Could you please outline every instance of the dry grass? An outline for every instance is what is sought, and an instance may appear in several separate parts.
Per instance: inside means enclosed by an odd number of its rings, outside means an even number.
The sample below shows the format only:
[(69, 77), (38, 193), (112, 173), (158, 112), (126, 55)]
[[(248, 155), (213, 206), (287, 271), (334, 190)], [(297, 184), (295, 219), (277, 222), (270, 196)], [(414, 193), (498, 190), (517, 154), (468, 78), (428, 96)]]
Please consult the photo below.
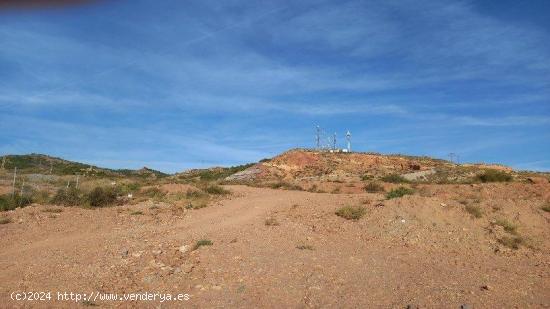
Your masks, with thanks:
[(495, 224), (503, 227), (505, 231), (511, 234), (516, 235), (517, 235), (517, 226), (514, 224), (510, 222), (505, 219), (500, 219), (496, 220)]
[(380, 184), (376, 182), (370, 182), (364, 186), (364, 189), (365, 191), (370, 193), (383, 192), (385, 191), (383, 186)]
[(335, 213), (337, 215), (348, 220), (358, 220), (366, 214), (366, 209), (362, 206), (346, 206), (337, 210)]
[(314, 247), (310, 245), (305, 245), (301, 244), (303, 245), (297, 245), (296, 248), (302, 250), (314, 250)]
[(205, 246), (212, 246), (213, 244), (214, 243), (210, 240), (205, 239), (197, 241), (195, 245), (193, 250), (199, 249), (200, 247)]
[(466, 205), (465, 208), (466, 212), (467, 212), (475, 218), (481, 218), (483, 215), (483, 213), (480, 207), (476, 205)]
[(278, 226), (279, 224), (279, 223), (274, 217), (270, 217), (265, 220), (265, 225), (268, 226)]
[(12, 220), (11, 219), (7, 217), (2, 217), (4, 218), (0, 218), (0, 224), (7, 224), (12, 222)]
[(520, 246), (525, 244), (525, 240), (524, 238), (519, 236), (515, 236), (511, 237), (505, 236), (498, 240), (499, 242), (500, 243), (506, 247), (516, 250), (520, 248)]

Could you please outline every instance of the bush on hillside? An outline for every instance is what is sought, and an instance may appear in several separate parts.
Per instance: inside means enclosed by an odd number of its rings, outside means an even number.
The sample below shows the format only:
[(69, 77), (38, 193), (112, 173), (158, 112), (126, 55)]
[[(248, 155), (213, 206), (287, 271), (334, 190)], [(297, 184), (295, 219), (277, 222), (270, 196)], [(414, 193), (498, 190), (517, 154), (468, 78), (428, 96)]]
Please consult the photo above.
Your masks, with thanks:
[(0, 195), (0, 211), (4, 211), (11, 210), (21, 207), (24, 207), (29, 205), (33, 202), (31, 197), (26, 195), (22, 196), (21, 195), (16, 193), (15, 195), (9, 194)]
[(403, 177), (397, 174), (389, 174), (391, 175), (387, 175), (381, 178), (382, 181), (390, 183), (408, 183), (409, 181)]
[(77, 206), (82, 204), (83, 200), (83, 195), (79, 189), (71, 187), (72, 188), (60, 188), (56, 193), (52, 199), (51, 203), (59, 205), (68, 206)]
[(487, 170), (482, 174), (477, 176), (478, 180), (484, 183), (491, 182), (508, 182), (512, 180), (512, 176), (505, 172), (497, 170)]
[(87, 201), (91, 207), (102, 207), (114, 204), (116, 202), (117, 196), (116, 191), (111, 188), (95, 187), (87, 196)]
[(386, 194), (386, 198), (389, 199), (398, 198), (407, 195), (413, 194), (415, 192), (412, 189), (404, 187), (401, 187), (394, 189), (389, 192)]
[(384, 192), (384, 187), (380, 184), (376, 182), (370, 182), (364, 186), (364, 190), (367, 192), (372, 193), (380, 192)]

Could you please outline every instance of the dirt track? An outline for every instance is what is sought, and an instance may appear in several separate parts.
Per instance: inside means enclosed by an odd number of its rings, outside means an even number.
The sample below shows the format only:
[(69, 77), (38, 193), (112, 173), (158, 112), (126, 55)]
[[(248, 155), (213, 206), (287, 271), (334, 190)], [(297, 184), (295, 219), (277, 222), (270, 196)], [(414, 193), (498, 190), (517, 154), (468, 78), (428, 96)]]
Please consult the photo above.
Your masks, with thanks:
[[(72, 302), (14, 302), (9, 299), (12, 291), (48, 291), (124, 293), (138, 292), (187, 293), (192, 296), (188, 302), (93, 302), (102, 307), (159, 308), (184, 307), (362, 307), (399, 308), (407, 306), (458, 308), (463, 303), (478, 308), (550, 307), (549, 213), (540, 210), (540, 202), (548, 198), (548, 188), (521, 189), (525, 196), (509, 193), (509, 188), (500, 185), (492, 189), (503, 191), (481, 205), (486, 215), (480, 219), (473, 219), (455, 199), (476, 194), (483, 197), (483, 189), (459, 185), (450, 193), (435, 187), (425, 196), (414, 195), (387, 201), (379, 194), (326, 194), (232, 186), (232, 197), (203, 209), (186, 211), (174, 210), (167, 205), (146, 203), (139, 205), (90, 210), (78, 208), (63, 208), (61, 213), (42, 212), (47, 206), (26, 207), (7, 214), (14, 223), (0, 225), (0, 255), (0, 302), (8, 307), (75, 307)], [(496, 240), (506, 233), (490, 223), (494, 217), (510, 217), (520, 225), (519, 232), (530, 238), (534, 248), (507, 249)], [(364, 204), (368, 211), (366, 217), (356, 222), (344, 220), (333, 214), (340, 206)], [(210, 239), (214, 245), (191, 250), (199, 239)], [(269, 217), (275, 218), (279, 225), (267, 226), (264, 221)], [(297, 246), (311, 246), (301, 250)]]

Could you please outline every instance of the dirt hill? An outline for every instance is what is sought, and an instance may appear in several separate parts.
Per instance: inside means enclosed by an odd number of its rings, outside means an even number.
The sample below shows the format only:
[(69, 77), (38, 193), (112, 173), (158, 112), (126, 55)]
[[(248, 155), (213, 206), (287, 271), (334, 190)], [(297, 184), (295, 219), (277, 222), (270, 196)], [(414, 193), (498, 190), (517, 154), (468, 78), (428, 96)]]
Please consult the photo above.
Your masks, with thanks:
[(389, 175), (399, 175), (411, 180), (421, 180), (433, 182), (465, 182), (488, 169), (499, 170), (517, 176), (511, 168), (500, 165), (473, 164), (461, 165), (444, 160), (422, 157), (398, 155), (384, 155), (373, 153), (336, 153), (306, 150), (302, 149), (295, 149), (286, 152), (269, 160), (265, 160), (225, 179), (229, 181), (299, 181), (311, 179), (327, 181), (371, 179), (380, 179)]

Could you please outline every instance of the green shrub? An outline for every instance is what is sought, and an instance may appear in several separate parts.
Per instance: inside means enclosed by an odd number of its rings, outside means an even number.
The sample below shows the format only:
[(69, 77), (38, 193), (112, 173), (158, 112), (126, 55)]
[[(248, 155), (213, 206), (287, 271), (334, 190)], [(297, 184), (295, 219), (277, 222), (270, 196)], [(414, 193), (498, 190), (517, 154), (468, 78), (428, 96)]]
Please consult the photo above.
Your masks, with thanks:
[(346, 206), (337, 210), (335, 213), (337, 215), (348, 220), (358, 220), (365, 215), (366, 211), (365, 207), (359, 206)]
[(83, 196), (80, 190), (72, 187), (70, 188), (60, 188), (56, 193), (50, 202), (57, 205), (70, 206), (75, 206), (83, 204)]
[(467, 205), (465, 208), (466, 211), (474, 217), (477, 218), (481, 218), (483, 214), (480, 207), (479, 206), (471, 205)]
[(491, 182), (508, 182), (512, 180), (512, 176), (505, 172), (497, 170), (485, 170), (485, 172), (484, 173), (477, 176), (478, 180), (484, 183)]
[(384, 192), (384, 187), (380, 184), (376, 182), (370, 182), (364, 186), (364, 190), (367, 192), (372, 193), (380, 192)]
[(205, 239), (197, 241), (194, 247), (194, 251), (195, 250), (203, 246), (209, 246), (213, 245), (213, 242), (209, 240)]
[(16, 193), (15, 195), (9, 194), (0, 195), (0, 211), (3, 211), (12, 210), (20, 207), (24, 207), (29, 205), (33, 202), (31, 197), (27, 195), (21, 196), (20, 194)]
[(510, 222), (505, 219), (497, 219), (495, 224), (503, 227), (505, 231), (511, 234), (516, 235), (517, 233), (517, 226)]
[(225, 189), (222, 187), (218, 185), (209, 185), (203, 190), (206, 192), (210, 194), (219, 195), (225, 195), (230, 193), (230, 191)]
[(92, 207), (102, 207), (114, 204), (116, 202), (117, 196), (115, 190), (111, 188), (95, 187), (92, 191), (88, 193), (87, 198), (88, 203)]
[(382, 181), (390, 183), (409, 183), (409, 181), (403, 177), (397, 174), (389, 174), (391, 175), (387, 175), (381, 178)]
[(124, 183), (120, 185), (117, 187), (117, 191), (125, 195), (130, 193), (137, 192), (140, 190), (141, 186), (141, 184), (134, 182), (130, 182), (132, 183)]
[(361, 177), (361, 178), (363, 181), (372, 180), (374, 177), (372, 175), (366, 174)]
[(404, 187), (399, 187), (397, 188), (392, 190), (386, 194), (386, 198), (389, 199), (398, 198), (402, 197), (406, 195), (409, 195), (414, 193), (414, 190)]

